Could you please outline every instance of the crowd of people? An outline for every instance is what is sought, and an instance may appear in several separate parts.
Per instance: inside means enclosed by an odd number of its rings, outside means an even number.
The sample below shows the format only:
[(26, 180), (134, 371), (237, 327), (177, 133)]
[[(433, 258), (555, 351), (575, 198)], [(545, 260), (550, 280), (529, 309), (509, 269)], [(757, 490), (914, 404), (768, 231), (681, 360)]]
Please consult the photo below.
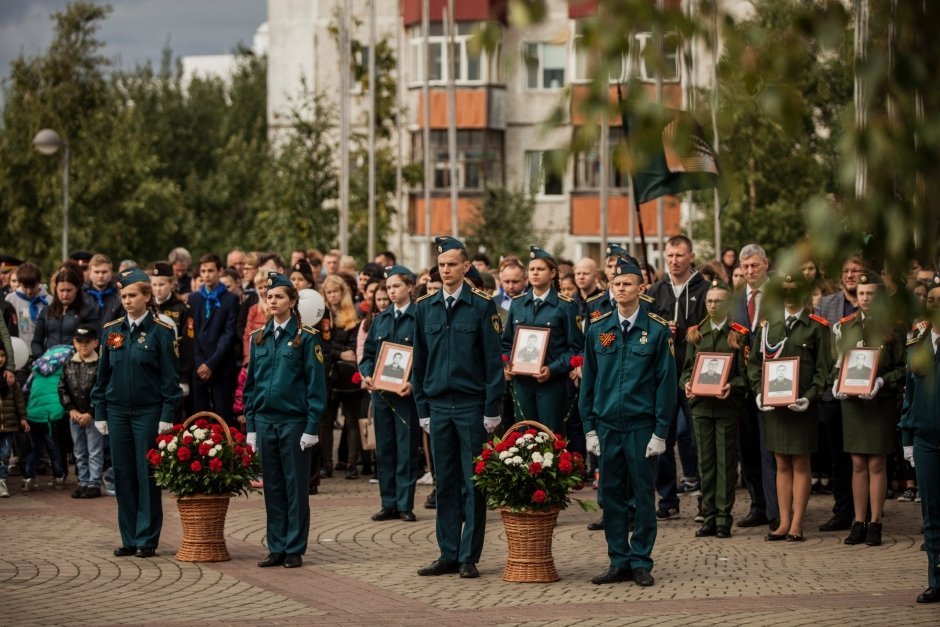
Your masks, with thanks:
[[(591, 257), (569, 262), (533, 245), (527, 257), (473, 255), (455, 238), (437, 238), (437, 265), (414, 273), (387, 250), (363, 266), (338, 251), (294, 250), (287, 260), (275, 253), (230, 251), (224, 260), (211, 253), (194, 260), (182, 247), (148, 265), (76, 251), (48, 276), (34, 263), (0, 255), (3, 348), (0, 352), (0, 497), (9, 496), (9, 475), (21, 474), (23, 491), (41, 489), (39, 475), (48, 474), (51, 487), (64, 486), (74, 464), (75, 499), (117, 495), (122, 544), (114, 554), (148, 557), (157, 549), (161, 519), (159, 496), (144, 459), (155, 435), (198, 410), (216, 412), (261, 452), (270, 555), (258, 566), (299, 566), (308, 541), (309, 499), (337, 471), (350, 481), (373, 476), (382, 502), (373, 520), (415, 521), (416, 482), (435, 483), (424, 507), (435, 510), (440, 558), (418, 574), (475, 577), (485, 531), (485, 501), (473, 485), (471, 461), (487, 437), (521, 420), (537, 420), (564, 437), (572, 450), (588, 455), (603, 514), (588, 527), (605, 531), (611, 562), (594, 584), (628, 581), (651, 586), (657, 521), (679, 517), (682, 493), (697, 494), (695, 537), (731, 538), (734, 528), (767, 527), (765, 541), (802, 542), (810, 493), (832, 494), (832, 517), (818, 525), (822, 532), (846, 532), (844, 544), (881, 545), (885, 499), (921, 503), (929, 586), (918, 602), (940, 601), (940, 413), (937, 408), (940, 349), (940, 276), (927, 264), (913, 266), (906, 286), (892, 281), (858, 254), (847, 255), (839, 276), (829, 280), (812, 260), (795, 269), (775, 268), (759, 244), (724, 250), (716, 261), (698, 262), (691, 241), (680, 234), (666, 241), (662, 276), (613, 243), (605, 252), (602, 269)], [(297, 308), (301, 290), (318, 290), (325, 305), (324, 316), (306, 325)], [(917, 303), (917, 318), (901, 323), (887, 316), (885, 302), (904, 293)], [(739, 480), (747, 491), (748, 513), (734, 522), (732, 512)], [(360, 418), (374, 425), (374, 446), (363, 447)]]

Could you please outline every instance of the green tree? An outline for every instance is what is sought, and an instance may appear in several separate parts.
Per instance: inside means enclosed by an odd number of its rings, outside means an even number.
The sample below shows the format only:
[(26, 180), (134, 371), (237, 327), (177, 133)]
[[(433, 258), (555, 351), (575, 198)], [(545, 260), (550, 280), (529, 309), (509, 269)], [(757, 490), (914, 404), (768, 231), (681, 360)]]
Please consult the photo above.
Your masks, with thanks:
[(531, 241), (538, 241), (541, 236), (532, 227), (535, 204), (533, 196), (523, 190), (510, 190), (503, 188), (488, 188), (485, 193), (467, 227), (466, 245), (469, 251), (482, 251), (517, 256), (522, 259), (528, 259), (528, 246)]

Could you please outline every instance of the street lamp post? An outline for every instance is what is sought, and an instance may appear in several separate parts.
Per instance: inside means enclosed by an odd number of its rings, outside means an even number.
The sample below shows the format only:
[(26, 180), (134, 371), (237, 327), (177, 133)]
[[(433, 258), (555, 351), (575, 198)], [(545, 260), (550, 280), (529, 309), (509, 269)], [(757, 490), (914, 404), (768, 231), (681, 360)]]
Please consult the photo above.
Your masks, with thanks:
[(63, 211), (62, 234), (62, 260), (68, 260), (69, 201), (69, 147), (67, 142), (55, 131), (51, 129), (41, 129), (33, 139), (33, 145), (38, 152), (44, 155), (54, 155), (61, 147), (63, 151)]

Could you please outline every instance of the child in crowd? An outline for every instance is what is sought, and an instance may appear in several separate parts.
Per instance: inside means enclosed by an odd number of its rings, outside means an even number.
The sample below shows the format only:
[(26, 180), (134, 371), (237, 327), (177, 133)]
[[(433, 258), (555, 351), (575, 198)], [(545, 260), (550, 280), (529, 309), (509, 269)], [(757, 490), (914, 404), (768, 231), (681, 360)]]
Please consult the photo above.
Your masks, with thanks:
[[(0, 498), (10, 497), (7, 483), (8, 467), (13, 448), (16, 433), (21, 429), (29, 432), (29, 425), (26, 420), (26, 412), (24, 399), (21, 390), (15, 382), (10, 386), (5, 377), (0, 376)], [(0, 346), (0, 372), (5, 368), (7, 357), (6, 351)]]
[(18, 287), (5, 298), (15, 309), (18, 323), (17, 335), (30, 347), (37, 323), (45, 308), (50, 304), (50, 299), (42, 284), (42, 273), (38, 266), (28, 262), (20, 265), (17, 269)]
[(101, 479), (104, 460), (104, 436), (95, 428), (90, 396), (97, 377), (99, 343), (96, 326), (92, 324), (83, 324), (77, 329), (73, 338), (74, 356), (64, 364), (58, 387), (59, 400), (68, 414), (75, 455), (78, 486), (71, 494), (72, 498), (95, 498), (101, 496)]
[(65, 412), (59, 399), (58, 388), (64, 364), (70, 360), (74, 352), (73, 347), (61, 345), (50, 349), (34, 362), (27, 386), (29, 390), (29, 399), (27, 405), (27, 417), (31, 446), (24, 473), (23, 490), (32, 491), (41, 489), (35, 480), (37, 463), (44, 452), (48, 452), (53, 471), (53, 479), (49, 484), (54, 487), (64, 486), (66, 475), (66, 468), (59, 449), (53, 437), (55, 423), (64, 417)]

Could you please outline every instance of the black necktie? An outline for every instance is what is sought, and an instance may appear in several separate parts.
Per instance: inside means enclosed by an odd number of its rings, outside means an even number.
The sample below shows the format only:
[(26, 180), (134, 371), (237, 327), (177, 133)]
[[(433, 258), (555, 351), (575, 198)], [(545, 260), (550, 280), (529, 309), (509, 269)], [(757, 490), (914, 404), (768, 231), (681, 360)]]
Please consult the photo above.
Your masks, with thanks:
[(622, 331), (624, 339), (626, 339), (630, 326), (630, 324), (629, 320), (624, 320), (621, 324)]
[(453, 296), (448, 296), (446, 299), (447, 310), (450, 311), (454, 305), (455, 299)]
[(130, 334), (133, 335), (138, 327), (138, 324), (135, 322), (130, 324)]
[(792, 329), (797, 320), (796, 316), (791, 315), (787, 317), (786, 322), (786, 330), (788, 334)]
[(541, 304), (542, 304), (542, 300), (540, 299), (535, 299), (533, 300), (534, 306), (534, 311), (537, 313)]
[(401, 318), (402, 314), (401, 310), (396, 310), (395, 313), (394, 318), (396, 322)]

